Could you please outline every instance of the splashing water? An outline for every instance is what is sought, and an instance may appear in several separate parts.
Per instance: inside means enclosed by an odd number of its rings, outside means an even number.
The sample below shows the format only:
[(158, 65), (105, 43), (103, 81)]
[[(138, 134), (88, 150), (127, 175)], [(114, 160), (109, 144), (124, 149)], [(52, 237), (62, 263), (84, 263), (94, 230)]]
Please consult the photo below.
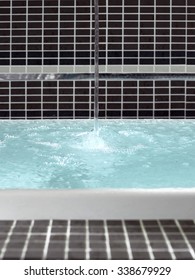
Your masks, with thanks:
[(90, 120), (82, 121), (56, 121), (52, 120), (48, 121), (43, 121), (0, 121), (0, 184), (1, 188), (57, 188), (59, 189), (68, 188), (153, 188), (194, 187), (195, 177), (194, 167), (195, 163), (194, 151), (195, 143), (195, 125), (194, 121), (139, 121), (113, 121), (100, 120), (101, 126), (97, 135), (94, 131), (89, 132), (94, 123)]

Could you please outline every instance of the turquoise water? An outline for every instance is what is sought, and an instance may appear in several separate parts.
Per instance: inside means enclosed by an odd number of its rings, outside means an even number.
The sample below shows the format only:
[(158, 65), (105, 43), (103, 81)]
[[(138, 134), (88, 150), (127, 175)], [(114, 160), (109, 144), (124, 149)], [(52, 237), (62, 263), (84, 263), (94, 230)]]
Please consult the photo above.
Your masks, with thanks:
[(100, 130), (98, 136), (93, 133), (93, 120), (76, 121), (68, 120), (44, 120), (42, 121), (0, 121), (0, 188), (13, 189), (59, 189), (90, 188), (195, 188), (195, 121), (191, 120), (122, 120), (103, 120), (99, 121)]

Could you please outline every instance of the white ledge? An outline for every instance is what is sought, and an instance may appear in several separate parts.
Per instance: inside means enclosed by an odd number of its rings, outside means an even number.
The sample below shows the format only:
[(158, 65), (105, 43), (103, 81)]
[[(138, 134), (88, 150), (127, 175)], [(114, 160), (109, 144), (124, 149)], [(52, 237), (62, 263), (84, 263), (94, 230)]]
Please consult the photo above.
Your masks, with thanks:
[(124, 189), (113, 190), (109, 189), (85, 190), (78, 190), (0, 190), (0, 219), (85, 219), (195, 219), (195, 189), (165, 189), (155, 190), (151, 189), (147, 190), (135, 189), (128, 190)]

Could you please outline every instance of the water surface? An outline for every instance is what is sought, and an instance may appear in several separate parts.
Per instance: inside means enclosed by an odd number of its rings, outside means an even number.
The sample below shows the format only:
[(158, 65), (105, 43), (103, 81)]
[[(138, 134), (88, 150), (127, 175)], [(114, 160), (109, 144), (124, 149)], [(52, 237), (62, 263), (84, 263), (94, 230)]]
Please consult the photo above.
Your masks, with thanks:
[(50, 189), (99, 188), (190, 188), (195, 187), (195, 122), (191, 120), (102, 120), (98, 121), (100, 129), (98, 137), (93, 131), (93, 120), (76, 120), (52, 120), (30, 121), (0, 121), (0, 188), (13, 189), (23, 188), (28, 189)]

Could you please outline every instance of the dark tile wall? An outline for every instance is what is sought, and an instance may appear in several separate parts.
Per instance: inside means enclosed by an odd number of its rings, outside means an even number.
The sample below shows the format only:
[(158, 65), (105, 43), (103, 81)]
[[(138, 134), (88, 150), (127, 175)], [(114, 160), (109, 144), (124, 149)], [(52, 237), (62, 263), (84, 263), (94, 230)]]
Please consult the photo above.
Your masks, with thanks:
[[(100, 65), (138, 65), (145, 65), (184, 64), (191, 65), (195, 65), (195, 4), (194, 0), (106, 0), (99, 0), (100, 36)], [(89, 0), (38, 0), (12, 1), (9, 0), (5, 1), (0, 1), (0, 65), (90, 65), (94, 63), (93, 42), (94, 44), (94, 12), (93, 1)]]
[[(195, 118), (195, 81), (129, 81), (101, 80), (99, 92), (99, 118), (191, 118)], [(34, 118), (89, 118), (93, 117), (94, 85), (94, 81), (20, 81), (0, 82), (0, 117), (3, 119), (10, 119), (21, 118), (25, 119)]]
[[(100, 32), (100, 46), (99, 61), (100, 65), (177, 65), (195, 65), (195, 0), (99, 0)], [(0, 67), (7, 66), (47, 66), (94, 65), (94, 2), (89, 0), (6, 0), (0, 2)], [(105, 118), (194, 118), (195, 112), (194, 82), (186, 81), (105, 81), (100, 81), (100, 117)], [(94, 85), (92, 81), (22, 81), (18, 82), (14, 81), (6, 82), (0, 81), (0, 118), (89, 118), (93, 117), (93, 103)]]

